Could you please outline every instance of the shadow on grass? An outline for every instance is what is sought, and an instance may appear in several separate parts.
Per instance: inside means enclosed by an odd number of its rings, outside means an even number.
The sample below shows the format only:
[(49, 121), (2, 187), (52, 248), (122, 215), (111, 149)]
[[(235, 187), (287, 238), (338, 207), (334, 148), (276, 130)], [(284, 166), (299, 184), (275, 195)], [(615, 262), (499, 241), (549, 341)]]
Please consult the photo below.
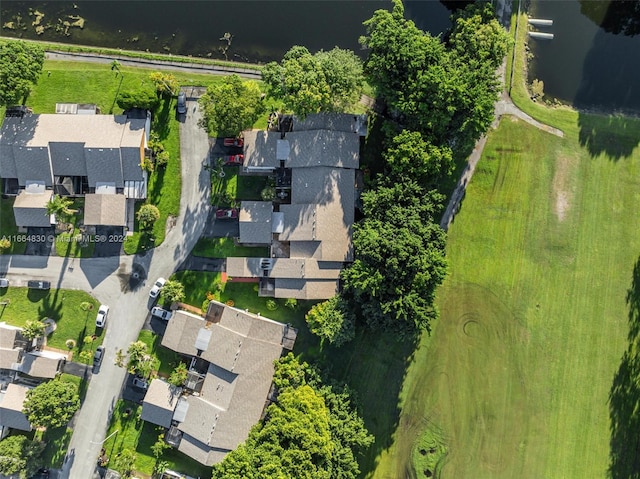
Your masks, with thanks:
[(640, 122), (636, 119), (623, 116), (610, 116), (590, 114), (580, 112), (578, 120), (580, 145), (586, 148), (590, 155), (594, 157), (604, 154), (616, 161), (630, 156), (640, 141), (639, 130)]
[[(58, 289), (55, 294), (50, 294), (47, 292), (33, 290), (29, 290), (27, 297), (30, 301), (35, 302), (42, 300), (41, 304), (38, 308), (38, 314), (40, 318), (52, 318), (57, 321), (62, 317), (62, 298), (58, 297)], [(39, 293), (45, 293), (44, 295), (40, 295)]]
[(342, 348), (320, 347), (319, 342), (312, 344), (313, 340), (304, 336), (311, 335), (305, 326), (300, 328), (298, 337), (305, 346), (303, 358), (321, 369), (323, 375), (348, 386), (351, 390), (353, 398), (369, 432), (375, 436), (375, 442), (358, 460), (361, 470), (361, 477), (366, 477), (375, 471), (377, 464), (382, 453), (392, 445), (394, 434), (399, 425), (401, 410), (399, 396), (407, 369), (417, 345), (417, 339), (401, 341), (381, 331), (372, 331), (360, 329), (354, 340)]
[(627, 303), (629, 307), (629, 324), (628, 347), (623, 356), (618, 370), (615, 375), (609, 397), (610, 427), (611, 432), (610, 449), (610, 463), (608, 473), (608, 477), (612, 479), (640, 479), (640, 325), (640, 258), (635, 264), (632, 283), (627, 295)]

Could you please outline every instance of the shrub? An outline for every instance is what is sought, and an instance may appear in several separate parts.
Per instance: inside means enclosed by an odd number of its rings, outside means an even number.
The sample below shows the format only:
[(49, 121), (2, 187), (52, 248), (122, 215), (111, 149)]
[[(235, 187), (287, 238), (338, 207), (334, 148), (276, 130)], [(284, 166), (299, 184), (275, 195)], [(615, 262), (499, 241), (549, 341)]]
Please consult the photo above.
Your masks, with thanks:
[(9, 239), (5, 238), (1, 238), (0, 241), (0, 254), (1, 254), (6, 250), (8, 250), (11, 246), (11, 242)]
[(140, 224), (140, 228), (144, 230), (148, 230), (152, 228), (154, 223), (159, 219), (160, 213), (158, 209), (155, 205), (149, 204), (144, 204), (140, 209), (137, 214), (137, 218)]
[(273, 311), (277, 310), (278, 309), (278, 305), (276, 301), (272, 299), (270, 299), (266, 301), (266, 306), (268, 310)]
[(298, 306), (298, 302), (296, 298), (287, 298), (285, 302), (285, 307), (287, 307), (293, 310), (295, 310)]

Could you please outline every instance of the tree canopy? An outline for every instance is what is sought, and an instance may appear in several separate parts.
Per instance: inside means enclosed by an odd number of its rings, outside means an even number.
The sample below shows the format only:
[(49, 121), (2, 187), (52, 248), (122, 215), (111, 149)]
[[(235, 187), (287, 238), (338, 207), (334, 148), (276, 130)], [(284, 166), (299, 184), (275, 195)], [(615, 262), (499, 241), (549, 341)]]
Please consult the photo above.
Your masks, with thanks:
[(29, 440), (25, 435), (10, 436), (0, 441), (0, 474), (10, 476), (14, 474), (19, 475), (20, 479), (26, 479), (32, 476), (39, 468), (42, 464), (41, 455), (45, 447), (44, 442)]
[(356, 456), (374, 441), (364, 427), (363, 422), (351, 405), (348, 392), (341, 389), (337, 391), (330, 386), (322, 385), (319, 376), (308, 364), (299, 362), (291, 353), (277, 362), (274, 382), (279, 392), (277, 401), (268, 407), (265, 419), (253, 428), (246, 442), (239, 447), (213, 468), (213, 478), (236, 479), (282, 479), (286, 478), (355, 479), (359, 473)]
[(284, 56), (280, 63), (272, 62), (266, 65), (262, 71), (263, 80), (267, 86), (269, 95), (284, 102), (286, 108), (303, 117), (310, 113), (340, 111), (345, 111), (359, 100), (363, 83), (363, 73), (361, 60), (351, 51), (335, 48), (329, 51), (320, 51), (312, 55), (307, 48), (302, 46), (294, 46)]
[(206, 93), (201, 97), (199, 101), (203, 114), (201, 125), (206, 129), (210, 136), (223, 137), (237, 137), (243, 130), (250, 129), (265, 110), (262, 94), (257, 83), (253, 81), (242, 81), (238, 75), (226, 76), (222, 82), (209, 86)]
[(334, 345), (338, 347), (352, 340), (355, 334), (355, 317), (340, 296), (336, 296), (328, 300), (314, 305), (305, 317), (310, 330), (314, 334)]
[(493, 106), (499, 90), (496, 69), (502, 60), (508, 44), (508, 35), (495, 19), (489, 5), (470, 5), (453, 19), (454, 26), (448, 44), (418, 29), (413, 22), (404, 18), (404, 8), (400, 0), (394, 0), (393, 11), (377, 10), (371, 19), (365, 22), (367, 33), (360, 41), (370, 52), (363, 68), (368, 81), (377, 88), (379, 97), (387, 106), (391, 115), (406, 128), (419, 132), (434, 145), (456, 145), (467, 149), (490, 126), (494, 113)]
[(50, 427), (54, 428), (66, 425), (79, 408), (80, 404), (77, 387), (73, 384), (56, 379), (41, 384), (26, 392), (26, 399), (23, 406), (23, 412), (33, 427)]
[(4, 105), (9, 106), (20, 102), (27, 97), (31, 90), (32, 86), (36, 84), (43, 67), (44, 61), (44, 50), (37, 44), (18, 41), (9, 41), (7, 42), (0, 42), (0, 105)]
[(345, 292), (368, 325), (402, 334), (429, 328), (430, 321), (437, 315), (432, 304), (437, 286), (443, 281), (447, 271), (447, 263), (445, 257), (445, 234), (433, 217), (441, 211), (440, 204), (442, 196), (434, 192), (426, 192), (414, 182), (407, 181), (403, 183), (396, 183), (389, 187), (380, 186), (363, 194), (363, 208), (366, 218), (354, 227), (353, 239), (356, 256), (354, 263), (342, 273)]

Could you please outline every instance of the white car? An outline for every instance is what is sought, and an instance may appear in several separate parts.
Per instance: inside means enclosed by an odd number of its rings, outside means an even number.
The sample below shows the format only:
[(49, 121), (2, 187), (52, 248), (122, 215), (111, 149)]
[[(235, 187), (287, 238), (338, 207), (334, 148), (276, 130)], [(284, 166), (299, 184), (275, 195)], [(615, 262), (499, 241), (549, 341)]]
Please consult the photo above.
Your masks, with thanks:
[(171, 311), (166, 310), (160, 307), (157, 306), (152, 308), (151, 312), (152, 316), (154, 316), (160, 319), (165, 321), (169, 321), (171, 319), (173, 312)]
[(96, 327), (103, 328), (106, 324), (109, 308), (107, 305), (101, 305), (99, 308), (96, 319)]
[(0, 278), (0, 288), (7, 288), (9, 286), (9, 282), (8, 279), (4, 278)]
[(157, 298), (159, 295), (161, 290), (166, 282), (165, 278), (159, 277), (151, 289), (148, 295), (152, 298)]

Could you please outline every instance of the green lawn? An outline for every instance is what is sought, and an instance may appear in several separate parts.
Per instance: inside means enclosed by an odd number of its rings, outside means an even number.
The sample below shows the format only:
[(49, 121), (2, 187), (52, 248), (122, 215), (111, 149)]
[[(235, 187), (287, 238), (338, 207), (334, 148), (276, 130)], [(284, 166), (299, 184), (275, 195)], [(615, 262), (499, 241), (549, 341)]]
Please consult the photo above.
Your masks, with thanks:
[[(128, 449), (135, 452), (136, 458), (134, 469), (150, 478), (156, 460), (150, 448), (155, 443), (163, 429), (139, 419), (143, 407), (128, 401), (119, 400), (113, 412), (107, 436), (115, 432), (114, 436), (106, 441), (103, 446), (110, 460), (109, 467), (113, 469), (115, 456), (123, 449)], [(168, 463), (170, 469), (186, 473), (195, 477), (209, 478), (211, 474), (211, 468), (206, 467), (171, 448), (164, 451), (161, 460)]]
[(440, 477), (509, 478), (562, 477), (566, 478), (605, 477), (610, 461), (610, 425), (608, 400), (612, 382), (626, 344), (628, 310), (625, 300), (640, 246), (637, 233), (640, 222), (636, 214), (640, 152), (617, 162), (604, 156), (592, 158), (573, 135), (563, 140), (507, 118), (491, 136), (449, 235), (448, 250), (452, 272), (439, 293), (440, 321), (435, 325), (432, 338), (425, 337), (408, 372), (401, 397), (404, 406), (393, 448), (383, 457), (374, 477), (396, 477), (406, 469), (421, 429), (443, 438), (448, 452)]
[(138, 340), (143, 341), (148, 347), (149, 352), (158, 358), (159, 362), (157, 366), (157, 371), (160, 376), (167, 377), (169, 376), (179, 361), (180, 356), (173, 351), (161, 345), (162, 337), (158, 336), (147, 330), (143, 330), (139, 332)]
[[(49, 318), (56, 320), (57, 328), (47, 340), (47, 345), (57, 349), (68, 350), (66, 343), (67, 339), (72, 339), (77, 344), (72, 349), (74, 361), (90, 364), (93, 356), (89, 349), (95, 350), (97, 346), (101, 344), (104, 336), (103, 331), (97, 331), (99, 334), (91, 344), (84, 344), (84, 338), (96, 334), (95, 317), (99, 303), (88, 294), (81, 291), (51, 289), (50, 291), (33, 290), (11, 286), (5, 289), (0, 289), (0, 301), (10, 303), (4, 306), (0, 306), (0, 320), (15, 326), (23, 326), (27, 320), (33, 320)], [(81, 306), (84, 301), (91, 304), (93, 309), (85, 311)], [(87, 354), (85, 358), (81, 354), (84, 350)]]
[(194, 256), (213, 258), (242, 257), (264, 257), (269, 256), (269, 247), (248, 247), (235, 244), (233, 238), (223, 237), (225, 238), (207, 238), (201, 237), (196, 244), (192, 252)]

